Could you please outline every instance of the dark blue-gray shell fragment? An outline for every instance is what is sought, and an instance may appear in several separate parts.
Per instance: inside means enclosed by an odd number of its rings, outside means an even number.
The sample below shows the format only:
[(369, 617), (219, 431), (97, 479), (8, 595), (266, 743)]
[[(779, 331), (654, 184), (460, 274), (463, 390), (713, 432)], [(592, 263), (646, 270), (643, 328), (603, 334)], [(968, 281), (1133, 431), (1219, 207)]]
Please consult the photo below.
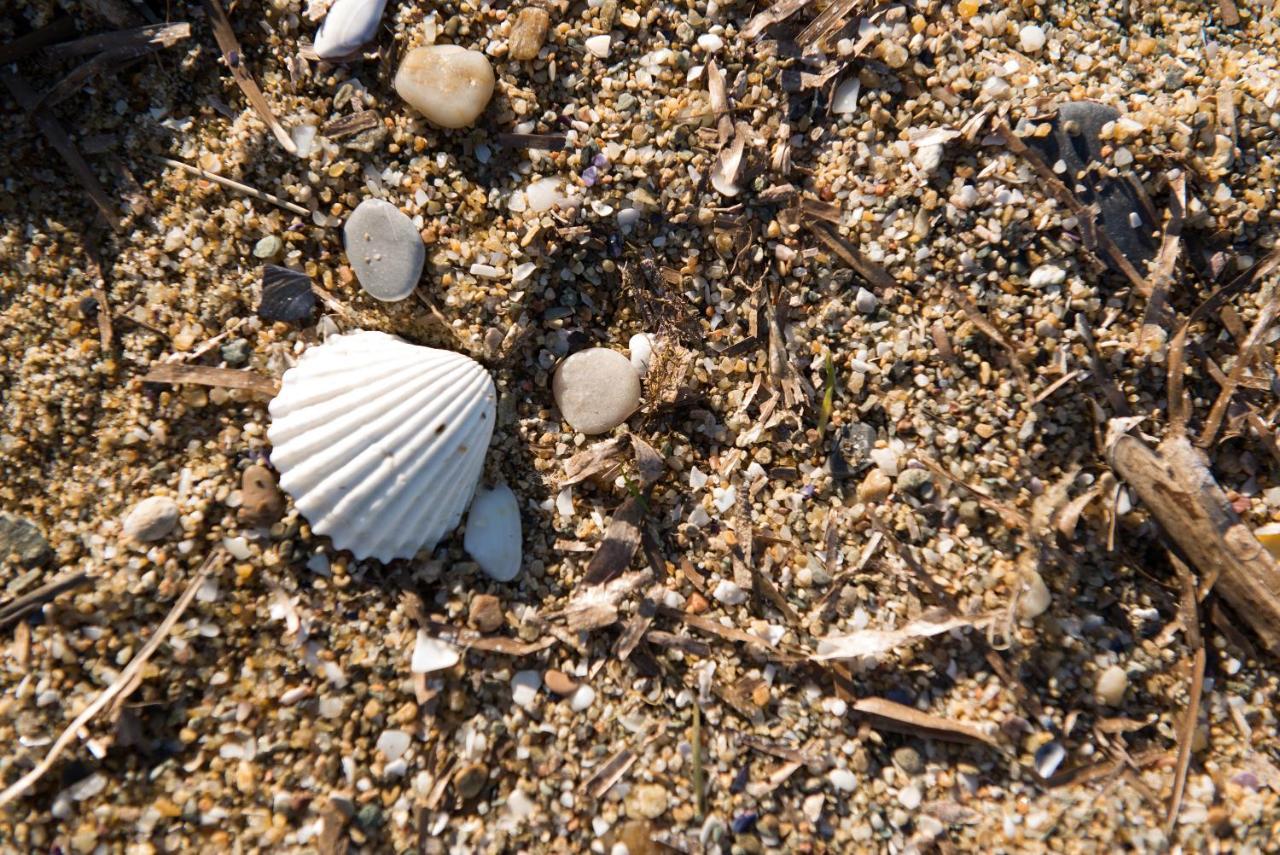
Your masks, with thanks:
[(1103, 145), (1099, 134), (1104, 125), (1122, 117), (1118, 110), (1096, 102), (1081, 101), (1060, 104), (1051, 123), (1052, 133), (1042, 138), (1029, 137), (1025, 141), (1051, 166), (1060, 161), (1066, 168), (1061, 177), (1083, 205), (1097, 204), (1101, 215), (1099, 225), (1127, 258), (1140, 272), (1155, 253), (1159, 244), (1154, 212), (1142, 186), (1130, 170), (1108, 170), (1102, 153)]
[(299, 322), (308, 319), (315, 308), (316, 300), (310, 279), (305, 273), (274, 265), (264, 265), (263, 270), (262, 298), (257, 314), (266, 321)]

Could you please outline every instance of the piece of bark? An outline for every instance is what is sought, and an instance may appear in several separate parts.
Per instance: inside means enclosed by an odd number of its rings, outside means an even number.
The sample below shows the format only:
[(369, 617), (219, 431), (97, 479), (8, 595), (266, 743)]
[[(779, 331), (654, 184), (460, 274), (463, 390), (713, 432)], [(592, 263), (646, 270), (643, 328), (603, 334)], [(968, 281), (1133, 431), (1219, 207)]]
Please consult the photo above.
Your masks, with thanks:
[(870, 697), (855, 701), (851, 706), (855, 712), (867, 717), (873, 727), (916, 736), (963, 744), (980, 745), (997, 748), (999, 744), (989, 735), (974, 725), (922, 712), (911, 707), (882, 698)]
[(141, 378), (144, 382), (174, 384), (186, 383), (248, 390), (274, 397), (279, 392), (280, 384), (277, 380), (250, 371), (167, 363), (155, 364), (148, 373)]
[(1170, 434), (1154, 451), (1134, 436), (1122, 435), (1109, 446), (1108, 457), (1112, 468), (1133, 490), (1202, 578), (1217, 573), (1216, 590), (1273, 654), (1280, 654), (1280, 566), (1237, 515), (1213, 476), (1202, 453), (1180, 431)]
[(641, 540), (640, 524), (645, 510), (645, 502), (633, 496), (627, 498), (614, 514), (601, 545), (589, 563), (583, 579), (583, 585), (600, 585), (617, 577), (629, 567)]

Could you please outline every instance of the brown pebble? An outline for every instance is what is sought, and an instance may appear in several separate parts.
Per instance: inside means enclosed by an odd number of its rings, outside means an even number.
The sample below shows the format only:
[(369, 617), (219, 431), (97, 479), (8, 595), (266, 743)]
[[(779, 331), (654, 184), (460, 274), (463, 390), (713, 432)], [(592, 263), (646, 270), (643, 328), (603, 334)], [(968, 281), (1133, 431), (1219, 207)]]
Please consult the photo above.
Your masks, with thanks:
[(543, 677), (546, 687), (552, 692), (561, 696), (567, 696), (576, 690), (579, 685), (576, 680), (562, 671), (551, 669), (546, 671)]
[(264, 466), (255, 464), (247, 468), (242, 475), (242, 502), (237, 514), (238, 521), (244, 525), (258, 527), (268, 527), (279, 520), (284, 514), (285, 504), (283, 497), (270, 470)]
[(694, 592), (688, 598), (686, 604), (688, 612), (695, 615), (704, 613), (709, 608), (709, 603), (701, 594)]
[(487, 772), (481, 764), (472, 764), (461, 769), (454, 778), (453, 785), (456, 794), (463, 800), (469, 800), (480, 794), (484, 787), (487, 780)]
[(549, 29), (550, 19), (546, 10), (536, 7), (526, 7), (519, 12), (508, 39), (510, 59), (521, 61), (535, 59), (545, 40)]
[(877, 468), (872, 468), (856, 491), (860, 502), (880, 502), (887, 498), (892, 490), (892, 483), (888, 477)]
[(468, 619), (469, 625), (480, 632), (489, 633), (494, 632), (504, 624), (504, 615), (501, 603), (496, 596), (488, 594), (478, 594), (471, 601)]

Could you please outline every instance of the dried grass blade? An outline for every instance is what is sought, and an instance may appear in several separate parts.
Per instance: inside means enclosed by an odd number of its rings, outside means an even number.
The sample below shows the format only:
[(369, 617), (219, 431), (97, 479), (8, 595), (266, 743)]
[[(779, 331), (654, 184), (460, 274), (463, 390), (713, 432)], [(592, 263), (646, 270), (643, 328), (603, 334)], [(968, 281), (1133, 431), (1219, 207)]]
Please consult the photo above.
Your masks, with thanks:
[(173, 384), (186, 383), (219, 387), (248, 390), (273, 397), (279, 392), (280, 384), (278, 380), (248, 371), (241, 370), (167, 363), (155, 364), (148, 373), (141, 378), (143, 382)]
[(53, 744), (43, 759), (30, 771), (0, 793), (0, 809), (23, 794), (46, 774), (61, 755), (77, 737), (79, 731), (108, 706), (117, 707), (140, 682), (144, 666), (160, 646), (191, 602), (204, 582), (224, 562), (224, 553), (219, 549), (206, 558), (182, 594), (142, 648), (130, 660), (113, 683), (102, 691), (67, 727)]
[(867, 717), (872, 726), (901, 733), (963, 744), (982, 745), (999, 749), (999, 742), (976, 726), (923, 712), (884, 698), (860, 698), (852, 704), (853, 710)]
[(616, 754), (599, 769), (584, 785), (584, 790), (589, 797), (598, 800), (604, 796), (621, 778), (637, 760), (637, 755), (629, 749), (624, 748)]
[(308, 209), (273, 194), (267, 193), (251, 186), (178, 160), (160, 156), (158, 159), (168, 165), (179, 168), (225, 187), (236, 190), (245, 194), (285, 209), (300, 216), (309, 216)]
[(1262, 298), (1263, 306), (1245, 340), (1238, 349), (1238, 354), (1224, 385), (1221, 389), (1197, 441), (1198, 447), (1207, 448), (1213, 445), (1232, 398), (1242, 379), (1244, 372), (1253, 361), (1256, 353), (1280, 312), (1280, 293), (1274, 288), (1266, 289)]
[(835, 0), (812, 20), (808, 26), (797, 35), (796, 42), (807, 53), (811, 47), (821, 49), (820, 43), (829, 33), (842, 26), (846, 17), (857, 7), (861, 5), (864, 0)]
[[(49, 112), (37, 112), (30, 116), (50, 144), (66, 162), (86, 193), (114, 231), (120, 229), (120, 220), (113, 203), (61, 124)], [(0, 79), (20, 106), (26, 109), (38, 102), (38, 95), (17, 75), (0, 70)]]
[(289, 134), (276, 118), (265, 97), (244, 65), (244, 54), (225, 11), (217, 0), (203, 0), (209, 13), (215, 37), (225, 61), (235, 80), (261, 119), (268, 127), (282, 147), (291, 155), (297, 154), (297, 148)]
[(186, 22), (170, 22), (92, 35), (50, 46), (45, 53), (53, 58), (66, 58), (124, 48), (152, 46), (159, 47), (170, 47), (190, 36), (190, 24)]
[(1169, 322), (1171, 313), (1168, 306), (1168, 295), (1173, 282), (1175, 269), (1180, 250), (1180, 237), (1184, 218), (1186, 201), (1186, 187), (1185, 174), (1180, 173), (1169, 179), (1171, 191), (1169, 218), (1165, 228), (1160, 249), (1149, 276), (1150, 297), (1145, 311), (1138, 346), (1143, 353), (1152, 354), (1162, 351), (1168, 337), (1166, 326)]
[(85, 571), (72, 571), (61, 574), (50, 581), (27, 593), (14, 598), (0, 606), (0, 629), (4, 629), (14, 622), (65, 592), (69, 591), (90, 583), (91, 579)]
[(883, 267), (864, 256), (846, 240), (830, 229), (828, 225), (812, 218), (802, 218), (803, 225), (871, 286), (881, 294), (896, 286), (896, 281)]
[(895, 630), (866, 629), (847, 634), (829, 636), (819, 639), (817, 652), (812, 657), (817, 661), (877, 656), (914, 641), (938, 635), (954, 629), (984, 627), (1001, 616), (996, 613), (971, 617), (949, 616), (945, 609), (933, 609), (915, 620)]
[(9, 65), (42, 48), (51, 43), (75, 34), (76, 28), (74, 19), (70, 17), (62, 17), (25, 35), (0, 44), (0, 65)]

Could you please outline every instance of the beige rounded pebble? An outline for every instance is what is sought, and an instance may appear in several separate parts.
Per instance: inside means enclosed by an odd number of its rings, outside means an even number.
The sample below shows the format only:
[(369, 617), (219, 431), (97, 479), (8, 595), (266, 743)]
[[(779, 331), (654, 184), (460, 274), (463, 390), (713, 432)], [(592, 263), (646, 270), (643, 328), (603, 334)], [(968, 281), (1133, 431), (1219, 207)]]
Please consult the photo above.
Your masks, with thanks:
[(471, 126), (486, 108), (494, 92), (495, 78), (489, 61), (484, 54), (455, 45), (433, 45), (414, 49), (405, 56), (396, 74), (394, 85), (399, 96), (434, 124), (446, 128), (461, 128)]
[(1128, 676), (1124, 669), (1116, 664), (1106, 669), (1099, 677), (1096, 684), (1097, 695), (1102, 702), (1111, 706), (1117, 706), (1123, 702), (1128, 683)]
[(668, 804), (668, 794), (665, 788), (659, 784), (653, 783), (637, 785), (630, 793), (626, 803), (628, 815), (635, 818), (655, 819), (660, 816), (666, 811)]
[(888, 497), (892, 490), (892, 483), (887, 475), (878, 468), (872, 468), (857, 489), (858, 500), (869, 503), (882, 501)]
[(143, 542), (158, 541), (168, 535), (177, 525), (179, 514), (178, 506), (171, 498), (164, 496), (153, 496), (138, 503), (130, 510), (123, 523), (123, 532), (125, 536)]
[(1026, 619), (1033, 619), (1044, 613), (1052, 603), (1052, 594), (1039, 573), (1034, 570), (1028, 570), (1025, 577), (1025, 586), (1017, 606), (1019, 617)]
[(623, 422), (639, 407), (641, 392), (639, 376), (629, 360), (619, 352), (603, 348), (592, 348), (571, 355), (561, 363), (553, 378), (553, 395), (563, 417), (574, 430), (587, 434), (599, 434), (610, 430)]
[(550, 18), (546, 10), (535, 6), (527, 6), (520, 11), (512, 28), (508, 41), (508, 55), (512, 60), (523, 61), (535, 59), (546, 39), (550, 24)]

